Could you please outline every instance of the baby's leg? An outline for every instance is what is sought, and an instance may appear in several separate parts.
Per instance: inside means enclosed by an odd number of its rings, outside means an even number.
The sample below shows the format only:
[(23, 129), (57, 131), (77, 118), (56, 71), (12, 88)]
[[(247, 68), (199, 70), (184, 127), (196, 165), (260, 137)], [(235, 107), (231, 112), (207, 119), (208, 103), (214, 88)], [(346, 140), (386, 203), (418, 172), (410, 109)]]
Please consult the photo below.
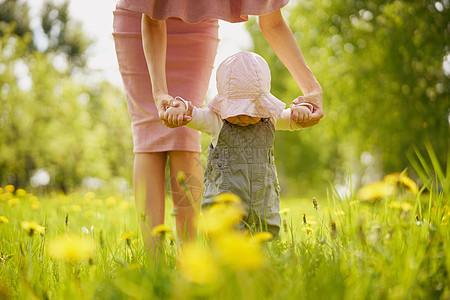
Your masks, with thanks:
[[(177, 223), (177, 231), (179, 239), (194, 238), (196, 234), (195, 219), (196, 215), (195, 212), (199, 210), (201, 200), (203, 185), (203, 170), (200, 153), (196, 152), (182, 151), (169, 151), (170, 163), (170, 170), (172, 195), (174, 206), (177, 211), (177, 215), (176, 219)], [(186, 181), (193, 199), (189, 199), (190, 195), (185, 193), (182, 188), (178, 183), (176, 178), (179, 171), (186, 173)], [(195, 207), (191, 206), (193, 201)]]
[(155, 253), (157, 242), (151, 235), (152, 228), (160, 224), (164, 223), (165, 186), (165, 167), (167, 159), (167, 152), (155, 152), (153, 153), (139, 153), (135, 154), (134, 167), (134, 193), (137, 213), (140, 221), (140, 225), (146, 249), (149, 249), (151, 257)]

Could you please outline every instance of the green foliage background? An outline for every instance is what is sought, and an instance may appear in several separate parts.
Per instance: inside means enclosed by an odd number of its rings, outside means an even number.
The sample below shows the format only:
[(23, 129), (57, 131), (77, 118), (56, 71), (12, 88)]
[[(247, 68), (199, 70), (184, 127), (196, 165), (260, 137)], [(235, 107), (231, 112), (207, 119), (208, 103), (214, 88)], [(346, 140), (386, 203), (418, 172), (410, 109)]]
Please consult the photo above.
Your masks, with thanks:
[[(388, 172), (399, 171), (410, 165), (406, 155), (414, 146), (422, 150), (425, 140), (430, 141), (441, 162), (445, 163), (448, 154), (450, 93), (449, 74), (444, 72), (443, 65), (446, 56), (449, 64), (450, 42), (448, 22), (450, 18), (448, 1), (364, 1), (344, 0), (332, 1), (293, 0), (282, 11), (300, 44), (307, 62), (323, 87), (325, 116), (318, 126), (297, 132), (278, 132), (276, 140), (277, 163), (284, 195), (317, 191), (331, 183), (344, 183), (348, 175), (356, 186), (375, 179)], [(41, 13), (41, 26), (47, 42), (45, 49), (38, 47), (30, 25), (27, 2), (15, 0), (0, 0), (0, 185), (12, 184), (26, 188), (34, 172), (42, 168), (49, 172), (51, 179), (49, 187), (68, 191), (80, 185), (84, 178), (94, 177), (109, 181), (117, 177), (131, 181), (132, 160), (133, 156), (130, 123), (122, 91), (107, 82), (90, 83), (85, 80), (90, 71), (86, 66), (91, 42), (84, 34), (81, 24), (71, 19), (68, 13), (68, 2), (57, 5), (47, 1)], [(272, 92), (287, 103), (302, 94), (287, 71), (268, 46), (254, 19), (246, 24), (254, 43), (254, 51), (262, 55), (268, 62), (272, 72)]]
[[(450, 17), (448, 1), (356, 1), (352, 0), (326, 1), (303, 0), (292, 2), (283, 12), (302, 49), (304, 56), (323, 89), (325, 116), (318, 126), (298, 132), (278, 132), (276, 141), (277, 165), (285, 180), (291, 183), (286, 187), (318, 185), (325, 181), (342, 182), (349, 170), (356, 175), (352, 177), (355, 185), (386, 173), (402, 170), (409, 165), (406, 155), (414, 147), (423, 148), (425, 140), (430, 140), (441, 161), (445, 163), (449, 144), (449, 120), (450, 97), (449, 73), (444, 74), (443, 65), (444, 57), (450, 53), (450, 37), (448, 23)], [(287, 71), (268, 46), (261, 34), (255, 20), (247, 26), (253, 38), (255, 51), (265, 57), (272, 71), (272, 92), (288, 103), (301, 94), (299, 89)], [(361, 153), (370, 153), (373, 158), (371, 163), (360, 163)]]

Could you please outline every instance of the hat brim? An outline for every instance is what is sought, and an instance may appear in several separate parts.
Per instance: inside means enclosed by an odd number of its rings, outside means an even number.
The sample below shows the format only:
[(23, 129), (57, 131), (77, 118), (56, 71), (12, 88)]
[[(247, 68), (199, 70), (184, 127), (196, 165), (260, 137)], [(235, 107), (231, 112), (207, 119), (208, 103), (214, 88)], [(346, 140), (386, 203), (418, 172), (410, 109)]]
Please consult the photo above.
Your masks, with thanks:
[(240, 115), (245, 115), (253, 117), (267, 118), (272, 117), (277, 117), (286, 106), (286, 104), (269, 93), (264, 93), (252, 98), (231, 98), (218, 94), (209, 102), (208, 107), (224, 119)]

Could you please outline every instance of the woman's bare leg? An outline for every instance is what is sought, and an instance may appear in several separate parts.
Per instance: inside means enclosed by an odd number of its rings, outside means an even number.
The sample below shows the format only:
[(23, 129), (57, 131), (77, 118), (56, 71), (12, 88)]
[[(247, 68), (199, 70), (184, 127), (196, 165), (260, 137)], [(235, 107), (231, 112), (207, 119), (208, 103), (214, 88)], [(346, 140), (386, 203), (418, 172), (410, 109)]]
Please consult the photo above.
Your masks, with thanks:
[(156, 152), (154, 153), (141, 153), (135, 154), (134, 167), (134, 193), (137, 213), (139, 218), (142, 235), (146, 249), (149, 249), (152, 256), (155, 252), (157, 243), (151, 235), (152, 228), (160, 224), (164, 223), (165, 203), (165, 169), (167, 158), (167, 152)]
[[(203, 168), (200, 153), (185, 151), (171, 151), (169, 152), (170, 163), (171, 185), (174, 207), (177, 211), (177, 215), (176, 220), (178, 237), (182, 240), (191, 238), (195, 238), (196, 234), (195, 217), (195, 212), (200, 209), (200, 202), (202, 194), (203, 184)], [(190, 189), (195, 207), (193, 207), (191, 202), (186, 194), (177, 182), (176, 177), (179, 171), (183, 171), (186, 175), (186, 181)]]

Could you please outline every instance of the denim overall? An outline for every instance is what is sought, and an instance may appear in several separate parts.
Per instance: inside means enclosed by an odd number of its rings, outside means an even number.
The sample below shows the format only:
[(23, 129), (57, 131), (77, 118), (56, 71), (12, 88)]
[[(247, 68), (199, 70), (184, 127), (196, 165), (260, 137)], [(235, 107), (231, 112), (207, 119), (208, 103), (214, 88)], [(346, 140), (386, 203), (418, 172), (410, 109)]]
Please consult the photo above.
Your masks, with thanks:
[(281, 218), (279, 214), (279, 186), (273, 152), (273, 145), (275, 134), (275, 127), (270, 119), (263, 119), (258, 123), (244, 127), (230, 123), (225, 120), (215, 148), (210, 144), (208, 151), (208, 156), (204, 176), (204, 192), (202, 203), (203, 208), (210, 206), (214, 203), (214, 196), (224, 192), (232, 192), (240, 197), (246, 213), (241, 225), (241, 229), (249, 229), (253, 231), (267, 231), (272, 233), (275, 237), (279, 236)]

